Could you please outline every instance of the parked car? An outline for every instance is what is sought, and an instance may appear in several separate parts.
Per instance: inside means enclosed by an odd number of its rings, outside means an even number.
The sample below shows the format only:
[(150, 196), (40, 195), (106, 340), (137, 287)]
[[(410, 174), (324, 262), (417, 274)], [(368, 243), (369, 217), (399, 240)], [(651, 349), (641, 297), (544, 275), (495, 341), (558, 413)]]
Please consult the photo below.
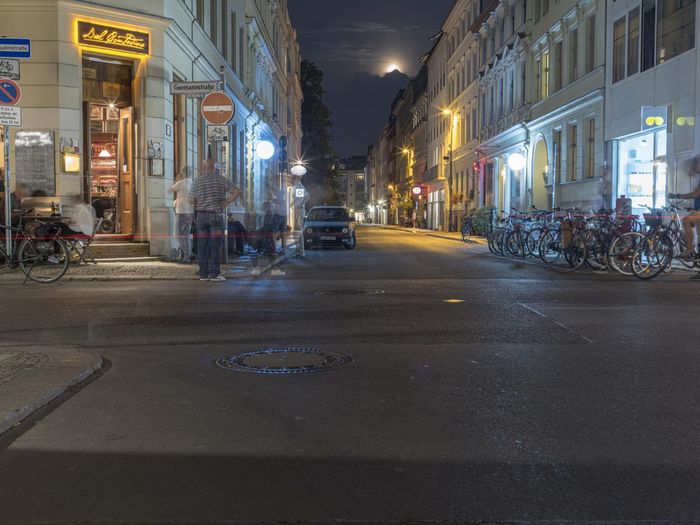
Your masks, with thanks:
[(347, 249), (354, 249), (356, 244), (356, 235), (354, 221), (345, 207), (339, 206), (316, 206), (309, 211), (304, 222), (304, 243), (306, 248), (311, 248), (317, 246), (343, 246)]

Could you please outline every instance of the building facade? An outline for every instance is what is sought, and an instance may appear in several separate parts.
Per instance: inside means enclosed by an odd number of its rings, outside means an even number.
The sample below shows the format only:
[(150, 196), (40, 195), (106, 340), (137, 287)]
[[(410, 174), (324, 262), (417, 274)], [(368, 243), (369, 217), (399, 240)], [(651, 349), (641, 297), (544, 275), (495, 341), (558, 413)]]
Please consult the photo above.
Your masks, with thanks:
[[(276, 155), (263, 160), (257, 149), (262, 140), (277, 145), (280, 137), (286, 136), (288, 157), (301, 157), (299, 50), (284, 0), (265, 2), (260, 0), (96, 1), (1, 0), (0, 34), (32, 39), (32, 57), (22, 62), (22, 127), (11, 128), (10, 172), (33, 189), (57, 196), (78, 195), (95, 207), (99, 216), (112, 220), (110, 233), (149, 244), (151, 255), (169, 255), (174, 246), (175, 225), (172, 194), (167, 191), (177, 173), (189, 170), (196, 177), (204, 159), (213, 158), (226, 176), (243, 190), (243, 197), (229, 209), (251, 229), (263, 202), (277, 199), (293, 212), (290, 181), (280, 173)], [(234, 102), (235, 113), (228, 125), (228, 141), (212, 141), (201, 113), (201, 99), (170, 93), (173, 82), (212, 81), (214, 88), (224, 90)]]
[(700, 151), (700, 138), (697, 133), (699, 65), (696, 44), (698, 32), (698, 7), (695, 0), (667, 2), (659, 0), (618, 0), (608, 7), (607, 15), (605, 84), (606, 88), (605, 115), (606, 160), (611, 169), (606, 189), (609, 205), (618, 197), (626, 196), (632, 200), (633, 213), (642, 214), (645, 210), (644, 205), (657, 207), (665, 204), (668, 193), (685, 193), (698, 184), (698, 177), (689, 177), (689, 160)]

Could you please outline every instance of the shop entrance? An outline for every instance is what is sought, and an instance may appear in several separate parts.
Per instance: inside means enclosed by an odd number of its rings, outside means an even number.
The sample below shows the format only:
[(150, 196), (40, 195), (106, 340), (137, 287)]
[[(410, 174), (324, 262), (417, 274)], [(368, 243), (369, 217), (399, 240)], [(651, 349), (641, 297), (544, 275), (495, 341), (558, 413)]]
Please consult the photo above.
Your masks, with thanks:
[(84, 57), (83, 62), (84, 135), (85, 149), (89, 156), (85, 163), (84, 196), (86, 201), (94, 207), (97, 217), (103, 219), (98, 234), (118, 234), (126, 236), (133, 236), (135, 225), (135, 205), (133, 159), (133, 107), (131, 107), (132, 63)]

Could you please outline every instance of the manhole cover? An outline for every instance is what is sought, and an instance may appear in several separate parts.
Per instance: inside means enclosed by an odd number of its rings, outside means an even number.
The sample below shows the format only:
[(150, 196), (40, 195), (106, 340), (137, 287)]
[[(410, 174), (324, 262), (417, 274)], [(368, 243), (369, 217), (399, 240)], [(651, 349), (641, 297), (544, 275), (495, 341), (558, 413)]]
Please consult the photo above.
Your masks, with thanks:
[(221, 367), (230, 370), (262, 374), (296, 374), (316, 372), (340, 368), (350, 365), (355, 361), (352, 357), (338, 353), (306, 348), (271, 348), (239, 355), (225, 356), (217, 359), (216, 364)]
[(343, 295), (347, 296), (352, 295), (378, 295), (386, 293), (384, 290), (374, 290), (340, 290), (320, 291), (314, 292), (314, 295), (321, 296), (339, 296)]

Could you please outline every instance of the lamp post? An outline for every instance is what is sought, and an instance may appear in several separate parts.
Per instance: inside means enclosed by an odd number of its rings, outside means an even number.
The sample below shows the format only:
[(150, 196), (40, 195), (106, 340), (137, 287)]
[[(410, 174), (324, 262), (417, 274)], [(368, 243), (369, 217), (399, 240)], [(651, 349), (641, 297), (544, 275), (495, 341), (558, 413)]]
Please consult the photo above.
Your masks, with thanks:
[(458, 118), (459, 112), (453, 112), (448, 109), (444, 109), (442, 114), (450, 117), (450, 137), (449, 142), (448, 155), (445, 160), (449, 161), (448, 193), (448, 231), (453, 231), (453, 202), (452, 204), (453, 196), (453, 150), (454, 130), (455, 122)]

